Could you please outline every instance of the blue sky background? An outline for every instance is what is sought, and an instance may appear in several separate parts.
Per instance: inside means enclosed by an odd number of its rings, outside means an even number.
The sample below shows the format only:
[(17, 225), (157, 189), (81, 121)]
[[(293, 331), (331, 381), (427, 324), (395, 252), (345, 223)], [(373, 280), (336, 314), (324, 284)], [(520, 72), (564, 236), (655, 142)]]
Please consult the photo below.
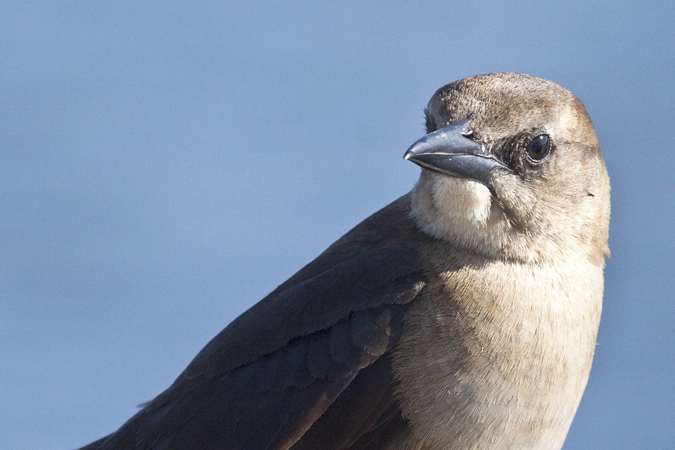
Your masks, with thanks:
[(451, 81), (480, 73), (514, 70), (548, 78), (570, 89), (583, 100), (596, 125), (612, 181), (611, 261), (607, 265), (605, 305), (593, 373), (564, 449), (675, 449), (674, 210), (675, 3), (669, 1), (477, 2), (378, 2), (72, 1), (48, 2), (5, 0), (0, 7), (0, 449), (74, 449), (116, 429), (136, 411), (136, 406), (162, 392), (215, 334), (362, 219), (412, 188), (420, 168), (401, 159), (406, 148), (424, 133), (422, 110), (435, 89)]

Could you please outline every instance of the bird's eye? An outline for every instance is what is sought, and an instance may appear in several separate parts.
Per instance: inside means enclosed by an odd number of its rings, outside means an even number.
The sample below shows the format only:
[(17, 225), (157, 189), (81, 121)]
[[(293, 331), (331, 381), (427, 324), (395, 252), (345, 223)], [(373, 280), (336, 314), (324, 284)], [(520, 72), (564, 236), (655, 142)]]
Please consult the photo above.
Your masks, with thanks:
[(535, 137), (528, 143), (527, 147), (527, 151), (528, 155), (532, 160), (536, 161), (540, 161), (546, 157), (550, 153), (552, 146), (551, 140), (547, 134), (543, 134)]

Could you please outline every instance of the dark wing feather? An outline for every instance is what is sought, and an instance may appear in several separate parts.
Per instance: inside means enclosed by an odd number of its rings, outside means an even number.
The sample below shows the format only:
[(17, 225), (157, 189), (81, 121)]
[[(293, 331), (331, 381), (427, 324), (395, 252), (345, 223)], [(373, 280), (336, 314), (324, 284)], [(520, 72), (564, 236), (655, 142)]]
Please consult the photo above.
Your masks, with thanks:
[(157, 397), (112, 435), (91, 445), (85, 449), (195, 449), (270, 450), (316, 448), (336, 449), (378, 448), (371, 443), (381, 442), (393, 433), (382, 434), (393, 423), (404, 422), (396, 405), (387, 352), (398, 342), (407, 305), (426, 285), (418, 253), (428, 239), (418, 232), (408, 217), (409, 199), (403, 197), (360, 224), (281, 286), (234, 321), (206, 346), (171, 387)]
[(397, 405), (394, 389), (395, 385), (388, 356), (383, 356), (369, 366), (360, 371), (355, 378), (336, 400), (290, 450), (321, 450), (364, 449), (375, 450), (386, 447), (397, 434), (405, 431), (408, 425), (403, 419)]

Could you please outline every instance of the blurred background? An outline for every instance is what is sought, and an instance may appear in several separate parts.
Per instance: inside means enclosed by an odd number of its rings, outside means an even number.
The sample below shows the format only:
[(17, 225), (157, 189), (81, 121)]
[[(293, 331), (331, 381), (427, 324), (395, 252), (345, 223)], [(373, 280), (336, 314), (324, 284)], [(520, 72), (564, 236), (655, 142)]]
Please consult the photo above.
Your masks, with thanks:
[(0, 3), (0, 419), (0, 449), (73, 449), (113, 431), (137, 411), (137, 405), (161, 393), (214, 335), (362, 219), (410, 190), (421, 169), (401, 158), (408, 146), (424, 134), (423, 108), (437, 87), (474, 74), (502, 71), (524, 72), (553, 80), (580, 96), (594, 121), (612, 180), (611, 260), (607, 263), (605, 304), (593, 373), (564, 449), (675, 449), (675, 407), (674, 206), (675, 2), (577, 1), (546, 5), (537, 1), (471, 2), (334, 2), (120, 1), (116, 2), (7, 0)]

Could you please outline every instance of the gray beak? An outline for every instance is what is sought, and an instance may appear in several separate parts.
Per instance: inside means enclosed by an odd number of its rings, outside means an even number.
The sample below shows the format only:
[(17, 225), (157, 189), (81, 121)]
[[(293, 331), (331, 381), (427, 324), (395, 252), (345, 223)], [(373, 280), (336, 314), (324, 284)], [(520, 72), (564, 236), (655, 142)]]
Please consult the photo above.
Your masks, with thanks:
[(500, 161), (496, 157), (474, 141), (468, 138), (473, 133), (468, 120), (463, 120), (451, 124), (426, 135), (414, 143), (404, 155), (404, 159), (409, 160), (424, 168), (450, 176), (471, 179), (482, 183), (492, 189), (490, 174), (496, 167), (512, 171)]

